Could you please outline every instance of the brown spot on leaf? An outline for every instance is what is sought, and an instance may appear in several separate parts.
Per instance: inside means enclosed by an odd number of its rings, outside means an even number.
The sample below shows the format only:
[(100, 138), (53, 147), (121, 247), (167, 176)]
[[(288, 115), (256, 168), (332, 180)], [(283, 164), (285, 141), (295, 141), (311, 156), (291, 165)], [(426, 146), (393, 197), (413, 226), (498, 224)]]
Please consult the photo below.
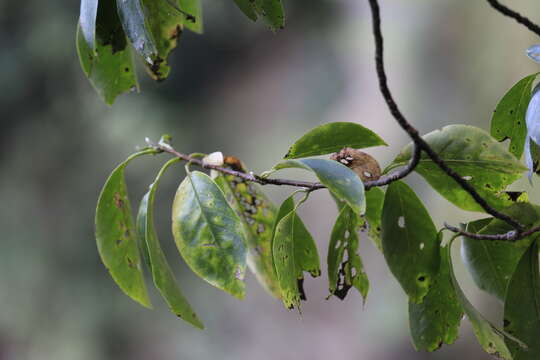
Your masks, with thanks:
[(330, 158), (343, 164), (352, 170), (360, 177), (362, 181), (373, 180), (377, 180), (381, 175), (381, 170), (377, 160), (370, 155), (359, 150), (347, 147), (336, 153), (332, 154)]
[(116, 192), (114, 195), (113, 199), (114, 203), (117, 208), (122, 208), (124, 204), (124, 202), (120, 194), (121, 193)]

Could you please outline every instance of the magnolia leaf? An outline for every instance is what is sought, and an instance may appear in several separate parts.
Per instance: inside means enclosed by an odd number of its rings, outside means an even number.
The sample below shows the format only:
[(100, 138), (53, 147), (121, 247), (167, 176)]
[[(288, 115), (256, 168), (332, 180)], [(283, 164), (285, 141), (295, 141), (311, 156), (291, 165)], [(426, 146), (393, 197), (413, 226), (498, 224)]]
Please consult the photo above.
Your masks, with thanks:
[(413, 191), (404, 182), (396, 181), (389, 186), (386, 192), (382, 213), (381, 223), (382, 227), (382, 239), (383, 253), (391, 271), (409, 297), (410, 301), (414, 303), (421, 303), (432, 285), (438, 271), (440, 261), (439, 242), (437, 231), (426, 209)]
[(489, 354), (495, 355), (499, 358), (506, 360), (512, 360), (512, 357), (505, 343), (504, 337), (507, 335), (497, 328), (484, 318), (468, 300), (461, 289), (454, 275), (451, 254), (451, 243), (445, 247), (445, 256), (449, 265), (451, 278), (454, 289), (466, 315), (471, 323), (475, 336), (484, 350)]
[(262, 17), (271, 29), (275, 31), (284, 27), (285, 23), (284, 11), (283, 6), (281, 0), (252, 0), (253, 7), (260, 17)]
[(80, 27), (80, 31), (90, 49), (95, 50), (95, 43), (96, 21), (98, 10), (98, 0), (81, 0), (80, 9), (79, 23)]
[(118, 10), (118, 14), (124, 30), (127, 36), (137, 53), (139, 53), (148, 63), (152, 64), (157, 53), (156, 45), (146, 23), (147, 17), (145, 14), (141, 0), (116, 0)]
[(295, 210), (295, 204), (292, 196), (284, 201), (280, 207), (276, 220), (273, 232), (273, 256), (274, 264), (280, 288), (282, 301), (287, 308), (299, 307), (299, 300), (306, 300), (305, 293), (303, 287), (304, 272), (308, 272), (314, 277), (319, 276), (321, 272), (320, 267), (320, 262), (316, 246), (312, 237)]
[(184, 26), (191, 31), (199, 34), (203, 34), (203, 20), (202, 5), (201, 0), (179, 0), (181, 10), (188, 14), (184, 19)]
[(369, 280), (364, 270), (361, 258), (358, 254), (359, 242), (359, 237), (357, 233), (359, 225), (359, 217), (351, 210), (349, 206), (344, 206), (341, 210), (332, 231), (328, 252), (327, 261), (328, 267), (329, 289), (330, 293), (343, 300), (347, 294), (350, 288), (354, 286), (358, 290), (365, 301), (369, 290)]
[(109, 105), (113, 104), (117, 96), (125, 92), (138, 90), (138, 84), (134, 67), (132, 52), (128, 45), (126, 37), (116, 11), (116, 4), (112, 1), (101, 1), (98, 7), (95, 26), (95, 37), (93, 46), (91, 46), (79, 26), (77, 32), (77, 50), (82, 69), (88, 79), (104, 102)]
[(275, 165), (271, 172), (286, 168), (298, 168), (312, 171), (317, 176), (321, 183), (325, 185), (333, 195), (339, 199), (344, 201), (359, 215), (363, 215), (365, 211), (364, 185), (358, 176), (351, 170), (342, 164), (335, 161), (322, 159), (302, 159), (298, 160), (287, 160)]
[(176, 244), (182, 256), (193, 271), (202, 278), (214, 286), (225, 291), (238, 298), (243, 298), (245, 291), (244, 279), (247, 253), (244, 230), (241, 220), (236, 213), (227, 202), (223, 193), (211, 178), (202, 172), (195, 171), (189, 173), (179, 186), (174, 199), (172, 211), (172, 228)]
[[(530, 244), (530, 237), (516, 242), (500, 241), (489, 241), (473, 239), (463, 237), (461, 253), (463, 260), (474, 281), (479, 288), (495, 296), (500, 300), (504, 301), (508, 283), (520, 259)], [(540, 220), (540, 213), (539, 208), (527, 203), (517, 203), (502, 212), (516, 219), (528, 229)], [(467, 231), (482, 234), (500, 234), (513, 230), (505, 221), (489, 218), (472, 222), (467, 225)]]
[(344, 148), (349, 147), (357, 149), (383, 145), (387, 145), (377, 134), (359, 124), (347, 122), (334, 122), (319, 126), (309, 131), (293, 144), (285, 157), (287, 159), (293, 159), (321, 155), (337, 152)]
[(166, 163), (159, 172), (155, 180), (150, 186), (149, 190), (144, 196), (140, 204), (137, 220), (140, 236), (145, 242), (153, 280), (156, 286), (174, 314), (198, 328), (203, 329), (203, 325), (182, 293), (160, 245), (154, 225), (154, 209), (155, 193), (160, 180), (166, 170), (174, 163), (180, 161), (177, 157)]
[(435, 351), (441, 347), (443, 343), (448, 344), (453, 344), (458, 337), (461, 319), (463, 315), (463, 309), (458, 299), (452, 283), (448, 261), (445, 255), (446, 249), (442, 247), (440, 248), (441, 262), (439, 271), (433, 281), (428, 293), (419, 305), (409, 301), (409, 321), (411, 334), (415, 348), (419, 350)]
[[(273, 264), (272, 251), (272, 244), (273, 228), (277, 213), (276, 207), (266, 196), (257, 184), (248, 182), (243, 179), (230, 175), (216, 173), (212, 174), (216, 183), (224, 193), (227, 200), (240, 217), (245, 228), (247, 246), (249, 250), (247, 258), (247, 264), (258, 280), (268, 292), (277, 298), (280, 298), (279, 286)], [(225, 166), (238, 171), (248, 172), (237, 158), (225, 157)]]
[(369, 239), (371, 239), (378, 249), (382, 251), (381, 234), (381, 218), (385, 195), (384, 191), (380, 187), (375, 187), (365, 192), (366, 202), (366, 209), (365, 218), (367, 222)]
[(525, 115), (527, 130), (527, 135), (525, 143), (525, 157), (527, 166), (529, 170), (529, 181), (532, 181), (532, 172), (538, 173), (538, 169), (540, 148), (540, 85), (537, 85), (534, 89)]
[[(514, 202), (509, 194), (504, 192), (506, 187), (521, 177), (522, 172), (526, 169), (513, 155), (506, 150), (504, 145), (496, 141), (484, 131), (475, 127), (464, 125), (451, 125), (425, 135), (424, 139), (448, 166), (454, 170), (474, 187), (477, 191), (493, 208), (505, 208)], [(483, 208), (456, 182), (449, 178), (426, 154), (422, 153), (421, 160), (415, 169), (430, 185), (450, 202), (465, 210), (484, 212)], [(407, 164), (411, 158), (413, 145), (409, 144), (405, 147), (394, 161), (385, 171)]]
[(527, 130), (525, 120), (525, 115), (527, 111), (527, 107), (531, 98), (532, 85), (538, 74), (538, 73), (527, 76), (514, 85), (503, 97), (498, 104), (491, 120), (491, 134), (497, 141), (503, 141), (510, 138), (510, 144), (509, 151), (518, 159), (520, 159), (524, 149), (525, 139), (527, 134)]
[(522, 256), (509, 283), (505, 301), (504, 312), (504, 327), (506, 332), (518, 338), (526, 344), (528, 348), (521, 347), (513, 341), (507, 339), (506, 343), (513, 356), (514, 360), (537, 360), (540, 353), (540, 278), (539, 269), (538, 242), (534, 241), (526, 252)]
[(95, 232), (98, 250), (102, 260), (114, 280), (127, 295), (144, 306), (151, 307), (144, 281), (139, 250), (137, 244), (137, 236), (128, 196), (124, 173), (125, 168), (130, 161), (142, 155), (153, 153), (153, 150), (145, 150), (132, 155), (115, 169), (108, 178), (102, 190), (97, 204), (95, 222)]
[(257, 13), (253, 5), (253, 1), (251, 0), (234, 0), (239, 9), (250, 19), (253, 21), (256, 21), (258, 17)]

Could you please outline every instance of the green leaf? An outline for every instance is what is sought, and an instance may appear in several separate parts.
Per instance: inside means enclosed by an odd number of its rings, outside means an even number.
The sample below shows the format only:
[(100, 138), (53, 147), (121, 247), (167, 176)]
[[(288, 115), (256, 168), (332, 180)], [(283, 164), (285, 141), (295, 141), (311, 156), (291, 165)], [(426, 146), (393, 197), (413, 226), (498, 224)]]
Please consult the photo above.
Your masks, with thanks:
[(511, 352), (515, 360), (538, 360), (540, 352), (540, 283), (538, 249), (538, 242), (534, 241), (529, 248), (523, 255), (517, 266), (515, 271), (509, 283), (505, 301), (504, 314), (505, 331), (521, 340), (528, 345), (528, 348), (519, 347), (515, 342), (507, 340), (507, 345)]
[(145, 22), (147, 20), (143, 9), (143, 5), (140, 0), (116, 0), (119, 16), (124, 30), (129, 40), (133, 46), (136, 52), (140, 54), (148, 63), (152, 64), (157, 53), (156, 46), (152, 37)]
[(498, 104), (491, 120), (491, 134), (497, 141), (503, 141), (507, 139), (511, 139), (509, 150), (518, 159), (520, 159), (524, 149), (525, 139), (527, 132), (525, 120), (525, 116), (532, 93), (532, 85), (539, 73), (528, 76), (522, 79), (513, 86), (503, 97)]
[(229, 293), (238, 298), (243, 298), (245, 291), (244, 280), (247, 250), (245, 244), (244, 228), (239, 217), (227, 202), (223, 193), (211, 178), (202, 172), (195, 171), (189, 173), (179, 186), (174, 199), (172, 211), (173, 233), (178, 249), (186, 262), (195, 273), (211, 284)]
[(256, 12), (257, 12), (259, 16), (263, 18), (270, 28), (274, 31), (278, 30), (283, 28), (285, 24), (285, 19), (283, 7), (281, 0), (253, 0), (252, 3)]
[(505, 360), (512, 360), (512, 357), (505, 343), (504, 338), (505, 334), (493, 325), (482, 316), (466, 298), (457, 281), (454, 274), (451, 256), (451, 244), (446, 247), (445, 256), (450, 267), (450, 274), (455, 291), (465, 313), (472, 325), (474, 334), (482, 347), (488, 354), (494, 355)]
[(98, 9), (98, 0), (81, 0), (80, 9), (80, 14), (79, 18), (80, 30), (82, 34), (90, 49), (95, 49), (95, 41), (96, 21)]
[[(229, 203), (239, 216), (245, 228), (245, 232), (247, 236), (247, 246), (249, 250), (247, 261), (250, 270), (255, 274), (257, 279), (269, 293), (278, 298), (280, 298), (279, 284), (277, 282), (277, 276), (273, 265), (272, 246), (273, 229), (277, 213), (275, 205), (267, 198), (258, 185), (246, 181), (240, 178), (229, 175), (220, 174), (216, 172), (212, 174), (216, 183), (224, 193), (226, 198)], [(240, 171), (247, 172), (245, 168), (240, 164), (240, 168), (232, 168)]]
[(144, 306), (151, 307), (144, 281), (139, 250), (137, 244), (137, 235), (131, 211), (124, 174), (125, 168), (130, 161), (142, 155), (153, 153), (153, 150), (145, 150), (132, 155), (115, 169), (108, 178), (100, 194), (96, 209), (95, 228), (98, 251), (104, 264), (119, 287), (130, 297)]
[(381, 218), (385, 195), (384, 191), (380, 187), (375, 187), (365, 192), (366, 202), (366, 208), (365, 219), (367, 220), (368, 228), (368, 234), (370, 239), (371, 239), (378, 249), (382, 251), (381, 228)]
[(257, 20), (258, 16), (253, 5), (251, 0), (234, 0), (239, 9), (250, 19), (253, 21)]
[[(506, 150), (504, 145), (499, 143), (483, 130), (475, 127), (464, 125), (451, 125), (425, 135), (424, 139), (450, 168), (454, 170), (471, 184), (484, 199), (492, 206), (499, 209), (509, 206), (514, 202), (509, 194), (502, 192), (506, 187), (521, 177), (523, 171), (528, 170), (513, 155)], [(472, 211), (484, 211), (465, 190), (441, 170), (428, 158), (426, 154), (422, 153), (421, 160), (415, 170), (437, 191), (449, 201), (462, 209)], [(412, 144), (408, 144), (390, 166), (385, 171), (407, 164), (411, 158)]]
[(188, 29), (196, 33), (201, 34), (203, 33), (203, 17), (201, 0), (179, 0), (181, 9), (191, 16), (184, 19), (184, 26)]
[(333, 195), (339, 199), (344, 201), (359, 215), (363, 215), (366, 207), (364, 193), (364, 185), (358, 176), (350, 169), (338, 162), (332, 160), (318, 159), (302, 159), (300, 160), (287, 160), (275, 165), (271, 172), (286, 168), (298, 168), (312, 171), (318, 178), (322, 184), (326, 186)]
[(356, 149), (377, 146), (386, 144), (379, 136), (370, 130), (356, 123), (344, 122), (334, 122), (319, 126), (309, 131), (293, 144), (284, 158), (291, 159), (322, 155), (337, 152), (346, 147), (350, 147)]
[(139, 90), (131, 50), (127, 43), (126, 37), (117, 14), (115, 2), (111, 1), (101, 1), (98, 8), (95, 29), (94, 49), (92, 48), (84, 37), (80, 25), (77, 31), (77, 51), (83, 71), (99, 95), (108, 105), (112, 105), (118, 95), (126, 92)]
[(429, 214), (414, 192), (404, 183), (400, 181), (395, 181), (387, 189), (382, 212), (382, 237), (383, 253), (391, 271), (409, 297), (410, 301), (414, 303), (421, 303), (432, 285), (439, 268), (440, 259), (438, 234)]
[[(462, 256), (465, 264), (477, 286), (481, 289), (495, 296), (502, 301), (504, 300), (508, 283), (520, 259), (530, 244), (530, 239), (521, 240), (517, 242), (477, 240), (463, 237), (462, 246)], [(538, 208), (528, 203), (517, 203), (502, 212), (518, 220), (527, 228), (533, 226), (540, 218)], [(489, 218), (469, 223), (466, 231), (483, 234), (496, 234), (505, 233), (513, 229), (502, 220)]]
[(365, 301), (369, 290), (369, 280), (364, 270), (361, 258), (358, 254), (359, 242), (359, 238), (357, 233), (359, 225), (359, 217), (351, 210), (349, 206), (344, 206), (341, 210), (332, 231), (327, 258), (328, 269), (329, 287), (330, 293), (343, 300), (347, 294), (350, 288), (354, 286), (358, 290)]
[(284, 201), (280, 207), (278, 213), (273, 231), (273, 242), (272, 247), (274, 264), (277, 277), (281, 292), (281, 298), (287, 308), (298, 307), (300, 299), (305, 300), (306, 298), (303, 287), (304, 272), (308, 272), (314, 277), (320, 276), (320, 262), (316, 245), (311, 235), (296, 212), (293, 197), (291, 196)]
[(166, 170), (174, 163), (180, 161), (177, 157), (167, 162), (162, 168), (141, 201), (138, 214), (137, 221), (141, 238), (145, 240), (153, 280), (156, 286), (174, 314), (198, 328), (203, 329), (203, 325), (182, 293), (179, 286), (163, 252), (158, 239), (153, 220), (155, 193), (160, 180)]
[(445, 256), (446, 248), (440, 248), (441, 262), (439, 271), (434, 279), (431, 287), (428, 293), (419, 305), (409, 301), (409, 321), (411, 334), (415, 348), (419, 350), (435, 351), (441, 347), (443, 343), (448, 344), (453, 344), (458, 337), (461, 319), (463, 315), (463, 309), (454, 289), (450, 275), (450, 268), (447, 257)]

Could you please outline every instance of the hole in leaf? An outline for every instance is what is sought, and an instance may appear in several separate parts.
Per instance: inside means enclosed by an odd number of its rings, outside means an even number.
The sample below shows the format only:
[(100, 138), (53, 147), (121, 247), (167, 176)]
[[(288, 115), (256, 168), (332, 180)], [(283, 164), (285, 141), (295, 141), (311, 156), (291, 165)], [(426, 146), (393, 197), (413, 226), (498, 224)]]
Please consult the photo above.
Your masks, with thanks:
[(468, 181), (472, 180), (472, 176), (466, 175), (468, 176), (463, 176), (462, 179)]
[(405, 226), (405, 220), (404, 216), (400, 216), (398, 219), (398, 225), (400, 228), (404, 228)]
[(420, 276), (416, 279), (420, 282), (424, 282), (426, 279), (426, 277), (422, 275)]
[(420, 250), (423, 250), (425, 245), (423, 242), (422, 243), (421, 242), (419, 246)]

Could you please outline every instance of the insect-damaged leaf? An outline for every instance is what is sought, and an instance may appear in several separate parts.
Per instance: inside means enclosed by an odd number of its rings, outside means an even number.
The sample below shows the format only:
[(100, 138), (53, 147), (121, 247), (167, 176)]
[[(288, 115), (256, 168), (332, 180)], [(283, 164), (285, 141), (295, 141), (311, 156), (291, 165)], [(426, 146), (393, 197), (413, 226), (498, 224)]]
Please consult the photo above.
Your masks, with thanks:
[(375, 187), (365, 192), (366, 202), (366, 209), (365, 218), (367, 222), (368, 230), (368, 234), (370, 238), (377, 247), (378, 249), (382, 251), (381, 234), (381, 217), (385, 194), (383, 190), (379, 187)]
[[(504, 145), (496, 141), (484, 131), (475, 127), (464, 125), (451, 125), (424, 135), (424, 139), (449, 167), (453, 169), (473, 186), (477, 191), (491, 206), (500, 209), (510, 205), (514, 202), (507, 193), (503, 192), (506, 187), (521, 177), (522, 172), (526, 169), (513, 155), (506, 150)], [(462, 187), (450, 178), (423, 152), (421, 159), (415, 170), (436, 190), (449, 201), (462, 209), (472, 211), (484, 211)], [(386, 171), (398, 166), (406, 165), (411, 158), (412, 144), (408, 144), (402, 151)]]
[[(237, 177), (216, 173), (214, 180), (224, 193), (227, 200), (232, 207), (239, 215), (246, 230), (248, 253), (247, 262), (250, 269), (264, 288), (276, 298), (280, 298), (279, 286), (273, 264), (272, 251), (272, 242), (273, 228), (277, 213), (275, 205), (267, 198), (258, 185), (246, 181)], [(234, 170), (248, 172), (238, 159), (231, 157), (225, 157), (225, 166), (230, 167)]]
[[(477, 286), (481, 289), (495, 296), (503, 302), (504, 300), (508, 283), (519, 261), (531, 242), (530, 237), (516, 242), (479, 240), (463, 237), (461, 254), (465, 264)], [(518, 220), (526, 228), (530, 228), (540, 220), (540, 213), (539, 208), (528, 203), (517, 203), (502, 212)], [(499, 234), (514, 230), (505, 222), (498, 219), (488, 218), (472, 222), (467, 225), (467, 231), (482, 234)]]
[(328, 252), (327, 261), (328, 267), (329, 289), (330, 293), (343, 300), (347, 294), (350, 288), (354, 286), (360, 292), (365, 302), (369, 289), (369, 280), (364, 270), (361, 258), (358, 254), (359, 242), (359, 237), (357, 233), (360, 219), (347, 205), (342, 207), (332, 231)]
[(463, 315), (463, 309), (458, 299), (452, 283), (448, 261), (445, 255), (446, 248), (440, 248), (441, 256), (441, 262), (438, 274), (434, 278), (433, 282), (428, 293), (419, 305), (409, 301), (409, 321), (411, 334), (415, 348), (419, 350), (433, 351), (439, 349), (443, 343), (448, 344), (452, 344), (458, 337), (460, 323)]
[(526, 344), (528, 348), (522, 347), (507, 338), (506, 343), (513, 356), (514, 360), (534, 360), (538, 359), (540, 352), (540, 281), (539, 268), (538, 241), (535, 240), (521, 258), (509, 283), (505, 301), (504, 314), (505, 331), (518, 338)]
[(80, 30), (90, 49), (95, 50), (95, 41), (96, 21), (98, 9), (98, 0), (81, 0), (80, 9), (80, 14), (79, 18)]
[[(125, 92), (137, 90), (138, 86), (131, 49), (128, 45), (126, 37), (118, 17), (114, 0), (101, 0), (98, 7), (95, 28), (95, 36), (93, 48), (89, 43), (85, 36), (91, 37), (88, 33), (84, 36), (81, 28), (82, 24), (78, 26), (77, 35), (77, 50), (82, 70), (104, 102), (112, 106), (117, 96)], [(88, 29), (89, 34), (93, 30)]]
[(195, 326), (202, 329), (203, 325), (182, 293), (160, 245), (155, 228), (153, 218), (155, 193), (160, 180), (162, 176), (169, 166), (178, 161), (178, 158), (174, 158), (166, 163), (162, 168), (141, 201), (138, 214), (137, 221), (139, 233), (146, 246), (152, 275), (154, 283), (169, 306), (172, 312), (181, 318)]
[(273, 232), (273, 256), (274, 264), (281, 292), (281, 298), (284, 304), (287, 308), (298, 307), (300, 300), (306, 299), (303, 287), (303, 273), (308, 272), (314, 277), (320, 276), (320, 262), (315, 242), (300, 218), (294, 210), (295, 206), (292, 196), (284, 201), (280, 207)]
[(466, 298), (455, 277), (451, 257), (451, 244), (445, 247), (445, 254), (446, 260), (450, 267), (450, 274), (453, 286), (458, 299), (460, 302), (467, 317), (471, 323), (475, 335), (480, 344), (485, 351), (490, 354), (495, 355), (500, 358), (506, 360), (512, 360), (512, 357), (505, 343), (504, 336), (507, 336), (483, 317)]
[(124, 292), (134, 300), (147, 307), (151, 307), (143, 277), (140, 255), (137, 243), (137, 236), (127, 192), (127, 187), (124, 176), (124, 170), (128, 163), (135, 158), (152, 152), (152, 150), (145, 150), (132, 155), (115, 169), (108, 178), (100, 194), (96, 210), (95, 225), (97, 247), (102, 260), (115, 281)]
[(291, 159), (322, 155), (337, 152), (344, 148), (349, 147), (357, 149), (383, 145), (387, 145), (379, 136), (370, 130), (356, 123), (344, 122), (334, 122), (319, 126), (309, 131), (293, 144), (284, 158)]
[(342, 164), (332, 160), (318, 159), (302, 159), (298, 160), (287, 160), (275, 165), (272, 171), (275, 171), (286, 168), (301, 168), (313, 172), (317, 176), (321, 183), (325, 185), (333, 195), (339, 199), (344, 201), (359, 215), (363, 215), (365, 211), (365, 206), (364, 185), (358, 176), (351, 170)]
[(410, 301), (414, 303), (420, 303), (427, 293), (437, 274), (440, 262), (439, 241), (436, 229), (426, 209), (412, 190), (404, 183), (400, 181), (395, 181), (387, 189), (382, 212), (382, 239), (383, 253), (391, 271), (409, 297)]
[(127, 36), (134, 48), (148, 63), (152, 63), (153, 59), (157, 52), (154, 40), (149, 31), (146, 21), (147, 21), (141, 0), (116, 0), (120, 20)]
[(503, 141), (507, 139), (511, 139), (509, 150), (519, 160), (523, 153), (527, 129), (525, 121), (525, 116), (531, 97), (532, 85), (538, 74), (538, 73), (527, 76), (514, 85), (503, 97), (498, 104), (491, 120), (491, 134), (497, 141)]
[(229, 293), (238, 298), (244, 298), (245, 286), (243, 281), (245, 273), (246, 257), (245, 235), (243, 226), (239, 217), (227, 202), (222, 192), (210, 177), (199, 171), (189, 172), (179, 187), (174, 198), (172, 212), (173, 234), (178, 248), (185, 261), (196, 274), (211, 284)]
[(156, 55), (152, 59), (152, 63), (146, 63), (149, 74), (156, 80), (163, 80), (168, 77), (170, 70), (167, 60), (171, 52), (176, 48), (178, 40), (182, 33), (184, 26), (194, 32), (201, 33), (203, 29), (202, 22), (202, 8), (199, 0), (142, 0), (143, 8), (145, 13), (149, 31), (154, 39), (156, 50)]

